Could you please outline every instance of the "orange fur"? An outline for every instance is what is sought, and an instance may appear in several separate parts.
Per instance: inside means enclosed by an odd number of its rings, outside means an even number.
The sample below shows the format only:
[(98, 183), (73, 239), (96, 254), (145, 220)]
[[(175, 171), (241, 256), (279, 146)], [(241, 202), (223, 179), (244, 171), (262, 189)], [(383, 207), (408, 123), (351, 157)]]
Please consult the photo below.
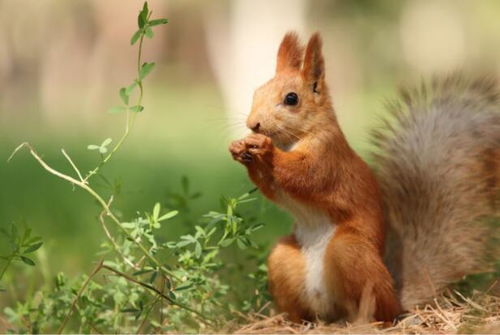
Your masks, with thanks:
[[(305, 246), (298, 243), (297, 234), (282, 239), (273, 250), (269, 258), (269, 280), (272, 294), (279, 309), (286, 312), (292, 320), (311, 319), (318, 315), (329, 320), (345, 317), (350, 320), (356, 319), (363, 300), (374, 301), (373, 317), (378, 320), (390, 321), (400, 313), (400, 307), (393, 288), (392, 279), (382, 260), (384, 245), (384, 226), (381, 199), (377, 182), (368, 166), (349, 146), (337, 122), (324, 78), (324, 65), (319, 34), (313, 35), (308, 43), (304, 63), (300, 69), (302, 50), (295, 34), (288, 33), (279, 47), (276, 76), (256, 91), (251, 112), (247, 120), (248, 126), (256, 131), (242, 140), (233, 142), (230, 147), (233, 158), (246, 166), (251, 179), (269, 199), (286, 207), (286, 203), (292, 201), (304, 207), (308, 215), (319, 218), (312, 225), (326, 224), (321, 220), (325, 215), (335, 233), (327, 245), (322, 262), (326, 293), (318, 291), (317, 295), (326, 294), (330, 305), (326, 311), (314, 310), (311, 300), (317, 299), (309, 296), (305, 286), (307, 272)], [(286, 105), (283, 98), (290, 92), (296, 93), (299, 98), (297, 105)], [(307, 222), (296, 222), (297, 226), (305, 226)], [(288, 205), (293, 211), (298, 206)]]
[[(304, 259), (300, 250), (300, 246), (293, 235), (281, 238), (277, 243), (268, 259), (270, 292), (275, 298), (275, 302), (279, 309), (288, 312), (288, 317), (295, 322), (299, 322), (303, 319), (312, 316), (311, 312), (303, 302), (299, 292), (303, 290), (305, 273), (304, 272)], [(284, 292), (288, 294), (281, 294)]]
[(297, 34), (292, 32), (288, 32), (285, 36), (280, 46), (278, 53), (277, 72), (283, 72), (289, 70), (296, 70), (300, 69), (302, 61), (303, 48), (300, 46)]

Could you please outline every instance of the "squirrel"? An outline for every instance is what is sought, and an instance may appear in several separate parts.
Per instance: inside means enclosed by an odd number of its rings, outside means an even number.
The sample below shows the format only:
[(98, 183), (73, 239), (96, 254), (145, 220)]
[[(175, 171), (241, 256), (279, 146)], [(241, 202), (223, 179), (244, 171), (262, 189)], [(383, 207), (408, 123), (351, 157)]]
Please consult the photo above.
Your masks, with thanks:
[(304, 51), (296, 33), (288, 32), (279, 46), (275, 76), (255, 91), (252, 107), (246, 125), (252, 132), (243, 139), (232, 142), (229, 148), (232, 157), (246, 167), (250, 178), (266, 197), (292, 214), (295, 220), (293, 234), (280, 238), (268, 257), (269, 289), (278, 309), (286, 313), (291, 321), (322, 319), (326, 321), (364, 319), (391, 322), (399, 315), (419, 304), (430, 302), (450, 284), (468, 274), (488, 270), (488, 258), (494, 252), (487, 242), (497, 231), (486, 224), (488, 218), (498, 219), (500, 187), (500, 91), (494, 80), (482, 78), (468, 81), (457, 75), (434, 79), (430, 85), (414, 90), (402, 90), (401, 100), (390, 104), (391, 120), (374, 132), (373, 140), (377, 148), (374, 170), (351, 148), (339, 126), (327, 87), (321, 37), (317, 32), (310, 38)]

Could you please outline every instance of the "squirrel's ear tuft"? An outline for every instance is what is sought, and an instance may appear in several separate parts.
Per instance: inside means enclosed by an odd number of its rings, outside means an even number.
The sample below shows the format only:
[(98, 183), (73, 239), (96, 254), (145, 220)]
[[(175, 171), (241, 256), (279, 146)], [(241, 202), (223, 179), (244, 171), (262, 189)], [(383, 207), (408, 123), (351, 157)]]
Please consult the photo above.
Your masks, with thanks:
[(301, 65), (302, 61), (303, 52), (303, 48), (300, 43), (297, 34), (294, 32), (288, 32), (284, 37), (280, 45), (278, 53), (277, 62), (276, 73), (288, 70), (300, 70)]
[(322, 41), (319, 33), (314, 33), (310, 39), (307, 45), (302, 73), (304, 80), (310, 85), (312, 90), (316, 93), (320, 92), (324, 85), (325, 70), (324, 59), (322, 53)]

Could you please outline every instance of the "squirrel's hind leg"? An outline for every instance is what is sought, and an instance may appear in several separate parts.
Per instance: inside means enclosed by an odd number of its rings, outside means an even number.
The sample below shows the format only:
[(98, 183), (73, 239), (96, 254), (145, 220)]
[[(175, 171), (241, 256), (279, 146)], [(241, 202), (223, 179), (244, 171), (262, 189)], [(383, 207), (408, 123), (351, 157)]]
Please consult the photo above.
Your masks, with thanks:
[(311, 313), (303, 303), (301, 295), (304, 291), (305, 275), (305, 260), (300, 247), (293, 235), (289, 235), (280, 239), (271, 252), (268, 258), (269, 282), (269, 289), (276, 305), (280, 312), (284, 312), (288, 314), (288, 318), (294, 322), (301, 322), (304, 320), (311, 320)]
[(342, 307), (347, 313), (347, 318), (349, 322), (360, 321), (369, 321), (374, 319), (378, 321), (393, 321), (395, 317), (401, 313), (400, 303), (395, 293), (392, 279), (375, 246), (363, 237), (339, 229), (327, 248), (325, 259), (326, 265), (325, 270), (328, 280), (327, 284), (335, 296), (336, 303)]

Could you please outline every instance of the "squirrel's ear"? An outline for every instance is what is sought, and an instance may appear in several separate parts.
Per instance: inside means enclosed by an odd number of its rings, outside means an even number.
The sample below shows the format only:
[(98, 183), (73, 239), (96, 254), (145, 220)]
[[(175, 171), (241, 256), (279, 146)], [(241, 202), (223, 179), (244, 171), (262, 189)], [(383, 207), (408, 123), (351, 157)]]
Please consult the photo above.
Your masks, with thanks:
[(297, 34), (294, 32), (288, 32), (284, 37), (280, 45), (278, 53), (277, 62), (276, 73), (278, 73), (287, 70), (299, 70), (301, 66), (303, 52), (303, 48), (300, 44)]
[(325, 70), (324, 59), (322, 53), (322, 41), (319, 33), (314, 33), (310, 39), (307, 45), (302, 73), (303, 78), (315, 93), (320, 93), (324, 85)]

